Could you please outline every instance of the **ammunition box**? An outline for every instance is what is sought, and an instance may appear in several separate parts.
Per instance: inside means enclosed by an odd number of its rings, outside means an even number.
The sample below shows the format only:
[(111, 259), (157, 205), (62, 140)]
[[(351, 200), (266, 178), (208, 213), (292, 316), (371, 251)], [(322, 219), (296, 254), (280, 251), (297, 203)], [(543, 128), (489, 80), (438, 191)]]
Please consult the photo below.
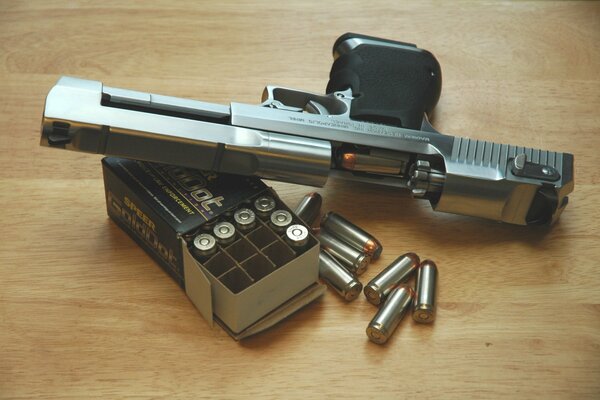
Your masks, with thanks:
[[(318, 282), (319, 241), (310, 234), (308, 245), (301, 250), (290, 247), (282, 235), (274, 231), (267, 222), (258, 219), (255, 228), (245, 232), (236, 232), (236, 239), (230, 244), (218, 246), (218, 250), (207, 259), (196, 260), (191, 245), (196, 234), (209, 233), (218, 221), (233, 222), (233, 214), (237, 208), (251, 208), (255, 200), (263, 195), (274, 198), (278, 208), (292, 212), (279, 198), (276, 193), (258, 178), (208, 172), (161, 164), (110, 157), (102, 159), (108, 216), (130, 236), (177, 282), (210, 325), (217, 322), (236, 340), (255, 334), (273, 325), (323, 294), (325, 287)], [(292, 213), (295, 224), (302, 224), (299, 218)]]

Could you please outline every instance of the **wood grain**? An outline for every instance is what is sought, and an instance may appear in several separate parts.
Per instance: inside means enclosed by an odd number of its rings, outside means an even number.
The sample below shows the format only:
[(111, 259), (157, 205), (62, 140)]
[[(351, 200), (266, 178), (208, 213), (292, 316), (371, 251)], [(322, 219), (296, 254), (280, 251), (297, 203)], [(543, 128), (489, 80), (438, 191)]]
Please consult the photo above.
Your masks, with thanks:
[[(0, 211), (0, 398), (322, 398), (326, 397), (433, 398), (600, 398), (599, 169), (600, 127), (600, 4), (589, 2), (449, 3), (368, 1), (234, 2), (5, 1), (0, 1)], [(45, 95), (60, 74), (103, 80), (108, 85), (217, 102), (258, 102), (265, 83), (323, 92), (327, 81), (333, 41), (346, 30), (412, 42), (435, 53), (443, 68), (444, 86), (434, 123), (442, 131), (483, 139), (571, 152), (576, 158), (576, 189), (560, 222), (552, 228), (523, 228), (452, 215), (434, 214), (427, 205), (395, 190), (331, 181), (322, 191), (325, 210), (334, 209), (379, 236), (385, 247), (384, 256), (362, 277), (365, 282), (399, 254), (410, 250), (436, 261), (440, 269), (439, 314), (434, 326), (419, 326), (406, 319), (386, 347), (369, 343), (363, 331), (376, 310), (362, 298), (348, 305), (331, 293), (278, 326), (240, 344), (233, 341), (218, 328), (210, 329), (174, 282), (106, 216), (99, 157), (38, 147), (39, 127)], [(311, 188), (273, 183), (286, 202), (294, 204)]]

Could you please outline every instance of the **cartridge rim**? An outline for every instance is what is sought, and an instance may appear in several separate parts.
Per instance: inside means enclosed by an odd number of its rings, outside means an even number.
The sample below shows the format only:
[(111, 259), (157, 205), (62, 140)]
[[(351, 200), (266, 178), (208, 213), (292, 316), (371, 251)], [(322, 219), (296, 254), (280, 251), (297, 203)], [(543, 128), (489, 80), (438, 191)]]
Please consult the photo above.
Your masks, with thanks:
[(293, 218), (292, 217), (291, 213), (285, 210), (276, 210), (271, 214), (270, 219), (271, 223), (277, 228), (285, 228), (289, 225), (291, 224)]
[(235, 211), (234, 216), (234, 220), (240, 229), (251, 229), (255, 225), (256, 221), (255, 213), (251, 209), (247, 208), (242, 208)]
[(299, 224), (295, 224), (288, 227), (286, 231), (286, 240), (291, 246), (296, 247), (301, 247), (307, 244), (308, 240), (308, 229), (304, 226)]
[(360, 275), (365, 272), (371, 260), (370, 256), (366, 254), (361, 254), (356, 260), (356, 275)]
[(199, 250), (209, 250), (215, 246), (216, 245), (216, 241), (214, 237), (213, 236), (209, 234), (203, 233), (204, 234), (197, 235), (194, 239), (194, 247)]
[(416, 322), (423, 323), (432, 323), (434, 320), (434, 310), (432, 306), (425, 304), (421, 304), (421, 305), (416, 306), (412, 314), (413, 318)]
[(357, 280), (353, 280), (355, 281), (350, 282), (346, 291), (344, 295), (345, 300), (350, 301), (355, 300), (360, 294), (363, 288), (362, 283)]
[(377, 285), (373, 284), (368, 284), (364, 289), (364, 293), (366, 298), (368, 302), (374, 305), (378, 305), (381, 304), (382, 300), (382, 295), (379, 291), (379, 287)]
[(213, 232), (218, 241), (223, 244), (227, 244), (233, 241), (235, 234), (235, 227), (231, 223), (227, 222), (221, 222), (217, 223), (213, 229)]
[(384, 344), (389, 338), (389, 331), (382, 324), (378, 323), (372, 323), (366, 328), (366, 333), (369, 339), (373, 342), (377, 344)]
[(276, 204), (275, 201), (272, 197), (268, 196), (262, 196), (255, 200), (254, 205), (255, 209), (260, 212), (263, 213), (267, 213), (271, 211), (275, 208)]

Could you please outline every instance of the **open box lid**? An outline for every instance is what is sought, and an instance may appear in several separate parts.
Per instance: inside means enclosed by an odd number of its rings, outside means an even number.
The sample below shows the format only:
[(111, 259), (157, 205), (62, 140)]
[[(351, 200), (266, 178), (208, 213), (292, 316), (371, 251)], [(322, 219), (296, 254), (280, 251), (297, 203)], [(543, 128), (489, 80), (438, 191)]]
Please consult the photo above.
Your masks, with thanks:
[[(324, 294), (326, 290), (326, 286), (317, 281), (276, 308), (242, 331), (238, 333), (232, 331), (213, 314), (212, 289), (210, 281), (201, 267), (189, 252), (183, 250), (185, 279), (186, 283), (185, 289), (187, 295), (200, 313), (210, 326), (213, 327), (216, 321), (234, 340), (240, 340), (266, 330), (294, 313)], [(181, 245), (186, 246), (184, 241)]]

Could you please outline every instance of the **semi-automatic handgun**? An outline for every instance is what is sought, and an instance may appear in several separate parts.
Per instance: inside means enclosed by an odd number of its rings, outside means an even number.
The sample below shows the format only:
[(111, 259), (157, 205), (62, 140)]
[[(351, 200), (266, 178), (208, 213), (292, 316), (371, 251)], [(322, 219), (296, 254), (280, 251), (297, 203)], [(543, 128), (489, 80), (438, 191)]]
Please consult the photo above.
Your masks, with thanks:
[(442, 134), (432, 127), (428, 119), (439, 99), (442, 81), (440, 65), (431, 53), (412, 44), (349, 33), (338, 38), (333, 47), (334, 61), (325, 95), (274, 86), (266, 86), (260, 105), (232, 103), (228, 106), (103, 86), (102, 82), (62, 77), (47, 95), (42, 125), (41, 145), (243, 175), (256, 175), (263, 178), (321, 187), (331, 177), (396, 186), (410, 190), (414, 197), (428, 200), (435, 210), (480, 217), (521, 225), (549, 223), (556, 221), (567, 204), (569, 194), (573, 189), (573, 155)]

